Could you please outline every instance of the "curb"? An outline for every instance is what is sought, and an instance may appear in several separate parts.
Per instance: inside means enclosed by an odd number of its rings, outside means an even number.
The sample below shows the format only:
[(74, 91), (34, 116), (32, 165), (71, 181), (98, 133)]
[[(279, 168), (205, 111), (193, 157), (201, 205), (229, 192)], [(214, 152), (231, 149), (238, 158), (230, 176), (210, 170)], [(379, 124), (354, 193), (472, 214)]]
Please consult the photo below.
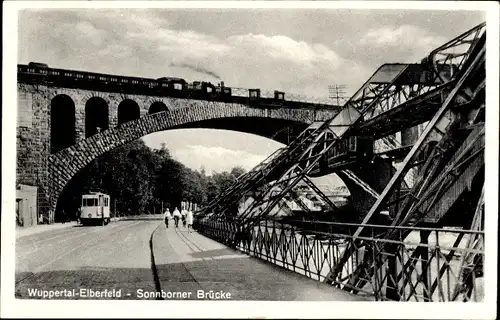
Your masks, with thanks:
[[(149, 243), (150, 247), (151, 271), (152, 270), (154, 282), (155, 284), (155, 288), (157, 292), (161, 292), (161, 285), (159, 279), (158, 272), (155, 261), (153, 244), (154, 238), (154, 236), (157, 230), (162, 226), (163, 226), (163, 222), (162, 221), (155, 229), (152, 233), (150, 237)], [(159, 297), (155, 299), (158, 300), (164, 300), (163, 298)]]

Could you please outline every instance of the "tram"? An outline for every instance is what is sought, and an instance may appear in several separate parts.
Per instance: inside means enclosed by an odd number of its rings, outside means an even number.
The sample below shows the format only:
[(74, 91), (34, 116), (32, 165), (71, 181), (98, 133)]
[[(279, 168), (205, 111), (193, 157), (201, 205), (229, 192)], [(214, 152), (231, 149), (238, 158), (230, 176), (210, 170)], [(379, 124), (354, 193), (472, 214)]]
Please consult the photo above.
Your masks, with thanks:
[(107, 225), (110, 221), (110, 196), (106, 194), (98, 192), (89, 192), (91, 193), (82, 195), (82, 203), (80, 213), (80, 223), (85, 226), (86, 225)]

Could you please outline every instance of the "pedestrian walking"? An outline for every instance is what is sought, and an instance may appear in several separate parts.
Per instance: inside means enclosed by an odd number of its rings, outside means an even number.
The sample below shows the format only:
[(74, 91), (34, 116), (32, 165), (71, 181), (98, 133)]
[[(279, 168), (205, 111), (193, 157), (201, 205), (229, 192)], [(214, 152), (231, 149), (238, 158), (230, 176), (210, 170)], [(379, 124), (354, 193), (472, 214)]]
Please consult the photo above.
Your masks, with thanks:
[(186, 219), (187, 223), (188, 232), (191, 233), (191, 231), (193, 223), (193, 212), (190, 210), (188, 210), (186, 215)]
[(175, 225), (175, 227), (178, 228), (178, 224), (181, 217), (181, 214), (177, 208), (176, 206), (173, 212), (173, 214)]
[(167, 208), (165, 212), (164, 217), (166, 228), (170, 227), (169, 226), (169, 221), (172, 217), (168, 208)]
[(183, 209), (181, 212), (181, 216), (182, 222), (184, 227), (186, 227), (186, 220), (187, 210)]

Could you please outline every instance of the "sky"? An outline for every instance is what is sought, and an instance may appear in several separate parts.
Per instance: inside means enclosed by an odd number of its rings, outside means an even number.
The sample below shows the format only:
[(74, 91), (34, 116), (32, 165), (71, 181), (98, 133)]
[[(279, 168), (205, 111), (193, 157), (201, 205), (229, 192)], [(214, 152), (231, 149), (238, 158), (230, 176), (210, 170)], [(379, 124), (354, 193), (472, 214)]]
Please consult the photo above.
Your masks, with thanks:
[[(346, 85), (347, 96), (355, 92), (381, 64), (389, 62), (418, 62), (433, 49), (485, 20), (483, 12), (461, 11), (319, 9), (284, 9), (277, 9), (50, 9), (24, 10), (19, 13), (18, 63), (27, 63), (31, 61), (43, 62), (53, 67), (123, 75), (156, 78), (164, 76), (180, 77), (190, 81), (201, 80), (215, 82), (223, 80), (227, 86), (268, 90), (279, 90), (290, 93), (323, 98), (328, 98), (328, 85), (337, 84)], [(207, 172), (228, 170), (237, 165), (249, 170), (282, 145), (271, 140), (253, 135), (220, 130), (184, 129), (151, 134), (144, 139), (149, 146), (159, 148), (164, 141), (174, 157), (190, 168), (199, 169), (203, 166)]]

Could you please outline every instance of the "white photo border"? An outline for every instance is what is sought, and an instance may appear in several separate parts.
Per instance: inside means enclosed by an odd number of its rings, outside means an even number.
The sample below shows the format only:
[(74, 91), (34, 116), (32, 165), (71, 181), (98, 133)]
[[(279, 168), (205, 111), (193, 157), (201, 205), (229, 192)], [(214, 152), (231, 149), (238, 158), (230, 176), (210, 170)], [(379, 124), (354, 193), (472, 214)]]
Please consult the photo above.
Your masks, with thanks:
[[(14, 318), (23, 317), (108, 317), (192, 318), (247, 318), (251, 317), (282, 318), (360, 318), (389, 319), (393, 318), (412, 319), (422, 318), (429, 319), (463, 318), (470, 319), (494, 319), (496, 314), (497, 270), (498, 182), (499, 129), (498, 125), (499, 51), (499, 6), (497, 2), (453, 1), (386, 1), (262, 1), (119, 1), (5, 1), (3, 5), (3, 91), (2, 120), (2, 195), (1, 238), (1, 316)], [(35, 8), (143, 8), (147, 7), (170, 8), (330, 8), (415, 10), (472, 10), (485, 12), (487, 25), (487, 88), (486, 102), (490, 107), (487, 112), (486, 123), (486, 144), (485, 159), (486, 163), (485, 218), (485, 249), (488, 253), (485, 259), (485, 298), (483, 303), (464, 303), (360, 302), (319, 302), (195, 301), (58, 301), (22, 300), (14, 298), (15, 238), (15, 190), (17, 95), (16, 81), (17, 69), (17, 13), (20, 9)]]

